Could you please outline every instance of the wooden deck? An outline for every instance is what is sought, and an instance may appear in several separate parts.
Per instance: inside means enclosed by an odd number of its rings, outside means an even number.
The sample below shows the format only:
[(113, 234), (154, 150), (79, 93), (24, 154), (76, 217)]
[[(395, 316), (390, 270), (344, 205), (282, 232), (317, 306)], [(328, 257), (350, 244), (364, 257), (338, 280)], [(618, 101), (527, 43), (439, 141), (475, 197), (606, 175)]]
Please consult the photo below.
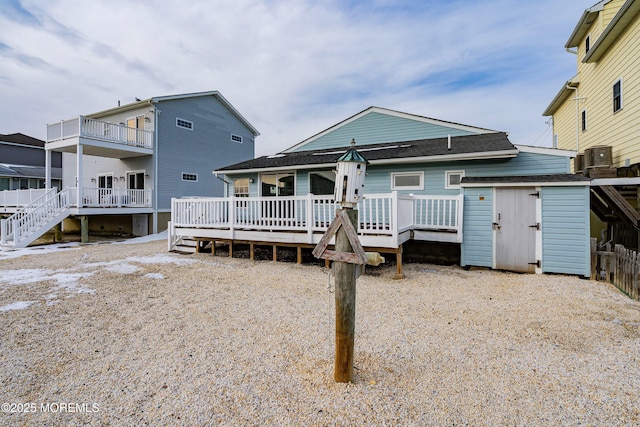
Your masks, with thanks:
[[(168, 229), (168, 249), (172, 250), (181, 239), (189, 238), (202, 242), (224, 242), (230, 245), (230, 255), (234, 244), (243, 243), (250, 245), (250, 259), (256, 245), (272, 246), (275, 255), (279, 246), (297, 248), (300, 263), (302, 248), (312, 248), (319, 242), (335, 214), (337, 208), (332, 196), (317, 196), (310, 194), (306, 196), (283, 197), (209, 198), (185, 198), (172, 200), (172, 214)], [(385, 194), (366, 194), (359, 204), (358, 237), (366, 251), (396, 254), (400, 276), (402, 273), (402, 244), (411, 239), (458, 243), (462, 243), (462, 222), (463, 196), (406, 196), (394, 192)]]

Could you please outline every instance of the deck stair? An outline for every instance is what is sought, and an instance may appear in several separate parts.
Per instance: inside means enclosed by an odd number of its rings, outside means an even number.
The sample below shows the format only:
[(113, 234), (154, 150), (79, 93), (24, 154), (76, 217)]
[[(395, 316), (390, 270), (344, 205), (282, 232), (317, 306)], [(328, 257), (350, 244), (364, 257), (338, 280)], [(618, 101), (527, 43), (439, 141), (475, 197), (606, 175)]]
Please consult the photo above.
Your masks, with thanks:
[(197, 248), (198, 242), (195, 240), (188, 237), (183, 237), (176, 242), (171, 250), (171, 252), (182, 254), (189, 255), (193, 254), (197, 252)]
[(640, 220), (640, 216), (638, 212), (614, 186), (601, 185), (603, 186), (593, 186), (591, 189), (591, 199), (592, 209), (601, 220), (606, 221), (619, 221), (623, 223), (638, 227)]
[(1, 220), (0, 227), (0, 246), (16, 248), (24, 248), (43, 235), (53, 227), (69, 216), (71, 203), (71, 193), (68, 187), (56, 193), (55, 190), (47, 191), (44, 195), (25, 206), (8, 218)]

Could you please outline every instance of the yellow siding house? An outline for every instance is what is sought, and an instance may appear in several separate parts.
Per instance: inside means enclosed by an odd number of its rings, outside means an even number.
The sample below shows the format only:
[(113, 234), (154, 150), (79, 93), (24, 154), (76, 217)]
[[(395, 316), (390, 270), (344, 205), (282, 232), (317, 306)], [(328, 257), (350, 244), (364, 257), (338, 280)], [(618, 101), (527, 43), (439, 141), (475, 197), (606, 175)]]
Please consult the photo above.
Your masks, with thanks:
[(554, 147), (582, 152), (595, 146), (612, 146), (612, 166), (616, 168), (626, 168), (625, 176), (640, 176), (640, 0), (603, 0), (585, 10), (564, 47), (577, 58), (577, 74), (564, 83), (542, 115), (553, 117)]

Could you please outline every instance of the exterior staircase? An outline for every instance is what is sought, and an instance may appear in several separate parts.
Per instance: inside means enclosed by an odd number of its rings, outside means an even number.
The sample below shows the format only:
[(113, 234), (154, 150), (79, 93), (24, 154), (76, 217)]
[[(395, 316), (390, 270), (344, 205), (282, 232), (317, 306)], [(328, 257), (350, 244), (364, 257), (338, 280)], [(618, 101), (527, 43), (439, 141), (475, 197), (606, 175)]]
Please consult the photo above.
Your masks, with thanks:
[(6, 219), (2, 219), (0, 223), (0, 246), (16, 248), (24, 248), (40, 237), (63, 220), (70, 214), (71, 198), (71, 193), (68, 187), (56, 193), (55, 190), (47, 191), (45, 194)]

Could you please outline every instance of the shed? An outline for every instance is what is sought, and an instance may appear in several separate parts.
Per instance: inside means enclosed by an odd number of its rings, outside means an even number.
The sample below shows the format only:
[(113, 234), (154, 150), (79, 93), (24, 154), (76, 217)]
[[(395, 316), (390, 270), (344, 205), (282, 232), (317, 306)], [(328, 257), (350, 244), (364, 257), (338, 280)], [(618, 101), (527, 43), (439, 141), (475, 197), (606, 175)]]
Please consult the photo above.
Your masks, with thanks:
[(461, 190), (464, 195), (464, 221), (463, 228), (464, 240), (461, 246), (461, 266), (480, 266), (517, 272), (574, 274), (586, 277), (590, 277), (590, 179), (580, 175), (555, 174), (546, 175), (487, 177), (464, 177), (461, 182)]

